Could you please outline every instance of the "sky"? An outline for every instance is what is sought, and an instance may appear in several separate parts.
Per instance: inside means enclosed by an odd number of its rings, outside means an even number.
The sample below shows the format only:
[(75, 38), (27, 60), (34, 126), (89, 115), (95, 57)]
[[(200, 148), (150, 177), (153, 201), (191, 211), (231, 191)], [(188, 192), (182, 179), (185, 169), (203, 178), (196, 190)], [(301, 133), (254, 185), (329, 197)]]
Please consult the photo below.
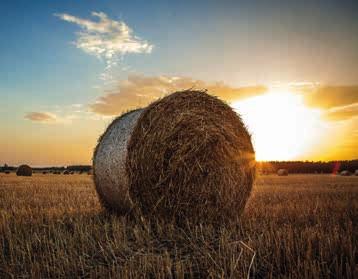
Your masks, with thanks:
[(6, 1), (1, 2), (2, 15), (0, 21), (0, 128), (0, 164), (6, 163), (15, 165), (26, 163), (36, 166), (53, 165), (90, 164), (97, 139), (115, 116), (132, 108), (144, 106), (157, 98), (174, 91), (192, 87), (204, 89), (226, 101), (242, 116), (253, 138), (258, 160), (333, 160), (358, 158), (358, 1), (352, 1), (150, 1), (76, 1)]

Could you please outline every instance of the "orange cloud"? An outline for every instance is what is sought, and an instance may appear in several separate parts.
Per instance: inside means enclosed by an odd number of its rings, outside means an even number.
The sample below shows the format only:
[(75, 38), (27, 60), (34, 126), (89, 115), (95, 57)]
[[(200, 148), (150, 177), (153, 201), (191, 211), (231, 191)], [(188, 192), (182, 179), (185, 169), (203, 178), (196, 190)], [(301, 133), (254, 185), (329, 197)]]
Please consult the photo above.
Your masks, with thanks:
[(325, 118), (332, 121), (343, 120), (349, 119), (358, 116), (358, 85), (344, 86), (322, 86), (311, 84), (306, 84), (301, 86), (293, 86), (293, 91), (295, 91), (303, 94), (306, 105), (317, 108), (323, 109), (325, 114)]
[(349, 105), (337, 107), (330, 109), (326, 112), (325, 117), (329, 120), (345, 120), (358, 116), (358, 103), (354, 103)]
[(26, 119), (37, 122), (43, 122), (45, 123), (56, 122), (57, 118), (55, 114), (44, 112), (29, 112), (23, 117)]
[(128, 79), (120, 82), (118, 87), (98, 99), (96, 103), (90, 105), (91, 110), (96, 113), (106, 115), (115, 115), (134, 108), (145, 106), (156, 99), (160, 98), (171, 92), (192, 88), (201, 89), (207, 89), (209, 93), (219, 97), (228, 102), (262, 94), (266, 92), (267, 88), (263, 86), (240, 87), (236, 88), (228, 86), (223, 83), (209, 83), (199, 80), (183, 77), (175, 77), (163, 76), (147, 77), (139, 75), (133, 75), (128, 77)]
[(319, 86), (311, 87), (307, 86), (309, 87), (304, 87), (300, 90), (305, 93), (305, 98), (306, 104), (310, 106), (328, 109), (330, 108), (348, 105), (355, 103), (358, 103), (358, 86)]

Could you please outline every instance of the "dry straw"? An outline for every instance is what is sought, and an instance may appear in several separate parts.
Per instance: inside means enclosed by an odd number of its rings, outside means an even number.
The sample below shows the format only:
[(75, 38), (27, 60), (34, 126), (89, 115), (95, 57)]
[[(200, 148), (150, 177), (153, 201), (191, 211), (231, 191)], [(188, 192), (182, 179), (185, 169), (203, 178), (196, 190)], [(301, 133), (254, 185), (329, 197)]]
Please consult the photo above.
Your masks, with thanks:
[(16, 172), (16, 175), (19, 176), (32, 176), (32, 168), (30, 166), (26, 165), (22, 165), (20, 166), (19, 166)]
[(174, 93), (153, 103), (144, 109), (130, 112), (116, 119), (108, 128), (100, 139), (94, 155), (94, 172), (96, 188), (104, 205), (121, 213), (126, 213), (135, 207), (145, 218), (180, 223), (188, 221), (198, 223), (226, 223), (237, 219), (243, 210), (252, 188), (256, 172), (254, 151), (250, 136), (241, 119), (228, 105), (205, 92), (188, 90)]

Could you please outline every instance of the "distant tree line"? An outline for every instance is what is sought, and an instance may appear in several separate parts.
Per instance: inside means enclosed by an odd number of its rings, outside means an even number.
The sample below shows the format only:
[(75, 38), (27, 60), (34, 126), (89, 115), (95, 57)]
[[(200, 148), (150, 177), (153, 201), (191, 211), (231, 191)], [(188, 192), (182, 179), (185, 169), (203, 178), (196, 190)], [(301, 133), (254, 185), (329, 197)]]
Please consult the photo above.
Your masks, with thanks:
[(86, 172), (90, 171), (92, 168), (92, 166), (88, 165), (70, 165), (72, 166), (67, 166), (67, 168), (66, 169), (70, 171)]
[[(56, 167), (36, 167), (32, 169), (35, 171), (47, 171), (51, 172), (56, 171), (62, 172), (66, 170), (73, 172), (87, 172), (91, 170), (92, 168), (92, 166), (88, 165), (72, 165), (65, 167), (66, 166)], [(0, 172), (11, 171), (15, 171), (17, 168), (17, 166), (10, 166), (6, 164), (5, 164), (1, 167), (0, 168)]]
[[(336, 173), (341, 171), (346, 170), (353, 172), (358, 169), (358, 160), (346, 160), (342, 161), (331, 161), (327, 162), (319, 161), (274, 161), (258, 162), (257, 164), (259, 173), (276, 173), (280, 169), (287, 169), (289, 173)], [(87, 172), (91, 171), (92, 167), (91, 165), (72, 165), (65, 167), (50, 167), (32, 168), (36, 171), (60, 171), (62, 172), (66, 170), (73, 172)], [(0, 168), (0, 172), (11, 171), (15, 171), (18, 167), (5, 165)]]
[(340, 172), (344, 170), (349, 170), (347, 171), (353, 172), (358, 169), (358, 160), (345, 160), (343, 161), (333, 161), (325, 162), (319, 161), (315, 162), (311, 161), (276, 161), (262, 162), (258, 162), (258, 171), (261, 173), (274, 173), (278, 171), (276, 170), (283, 169), (287, 169), (289, 173), (334, 173)]
[(3, 167), (0, 167), (0, 171), (2, 172), (9, 171), (14, 171), (18, 168), (17, 167), (11, 166), (9, 166), (5, 163)]

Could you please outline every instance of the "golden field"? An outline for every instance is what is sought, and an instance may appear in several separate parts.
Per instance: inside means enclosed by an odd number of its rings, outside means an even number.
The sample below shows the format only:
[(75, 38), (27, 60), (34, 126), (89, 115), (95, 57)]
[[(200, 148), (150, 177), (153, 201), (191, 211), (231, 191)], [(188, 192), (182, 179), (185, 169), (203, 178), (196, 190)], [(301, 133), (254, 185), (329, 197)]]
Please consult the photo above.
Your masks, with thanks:
[(291, 175), (287, 177), (269, 176), (259, 176), (241, 220), (234, 226), (220, 229), (206, 226), (188, 226), (184, 228), (176, 228), (169, 224), (148, 224), (144, 220), (136, 221), (110, 215), (103, 211), (99, 203), (91, 175), (71, 175), (35, 174), (31, 177), (18, 177), (13, 174), (0, 174), (0, 278), (40, 278), (57, 277), (113, 278), (240, 278), (244, 277), (257, 278), (354, 278), (358, 273), (358, 177), (345, 177), (329, 175)]

